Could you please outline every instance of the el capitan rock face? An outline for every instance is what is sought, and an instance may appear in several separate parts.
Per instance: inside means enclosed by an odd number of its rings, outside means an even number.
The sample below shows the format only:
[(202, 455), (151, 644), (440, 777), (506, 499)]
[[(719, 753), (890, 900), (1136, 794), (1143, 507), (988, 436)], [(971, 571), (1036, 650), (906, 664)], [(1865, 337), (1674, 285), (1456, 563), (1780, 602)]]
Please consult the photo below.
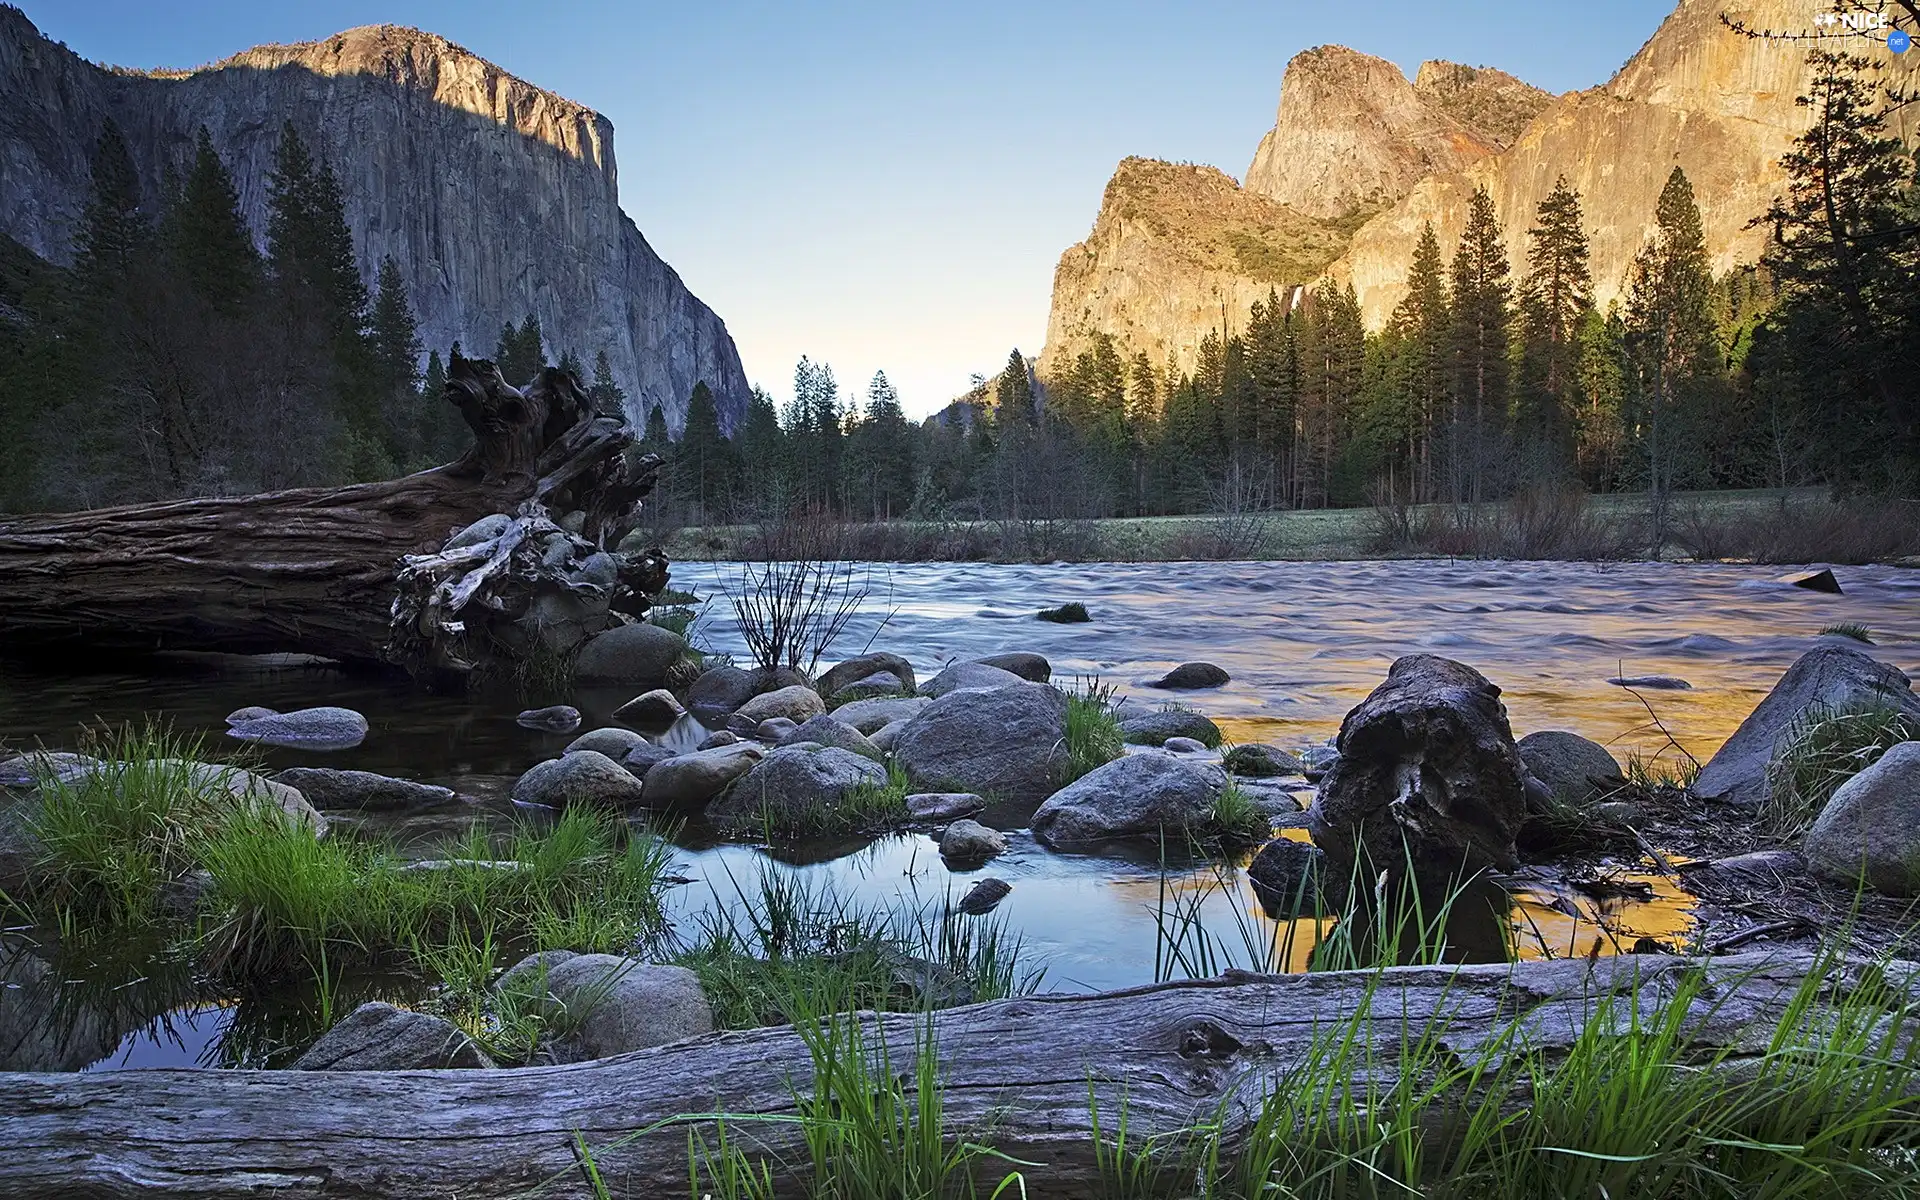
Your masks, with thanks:
[(728, 426), (745, 410), (750, 390), (725, 323), (689, 291), (619, 208), (611, 122), (588, 108), (533, 86), (436, 35), (385, 25), (356, 28), (314, 43), (262, 46), (191, 72), (136, 72), (96, 67), (44, 37), (17, 8), (0, 8), (0, 230), (51, 261), (70, 262), (73, 238), (90, 190), (89, 158), (104, 119), (111, 116), (126, 133), (148, 197), (159, 195), (165, 173), (189, 163), (198, 126), (205, 125), (234, 178), (244, 215), (264, 243), (268, 175), (282, 122), (289, 117), (340, 178), (362, 275), (371, 280), (382, 257), (393, 256), (408, 284), (424, 345), (443, 351), (457, 339), (470, 351), (489, 351), (502, 325), (538, 315), (553, 355), (570, 350), (588, 364), (604, 348), (633, 415), (663, 404), (677, 430), (694, 383), (706, 380)]

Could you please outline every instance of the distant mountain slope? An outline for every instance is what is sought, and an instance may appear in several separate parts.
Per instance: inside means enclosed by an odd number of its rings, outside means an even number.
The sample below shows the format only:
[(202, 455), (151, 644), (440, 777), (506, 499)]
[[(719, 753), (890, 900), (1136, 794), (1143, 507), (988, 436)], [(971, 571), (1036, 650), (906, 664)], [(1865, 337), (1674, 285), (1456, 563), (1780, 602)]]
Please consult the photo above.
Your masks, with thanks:
[(393, 26), (364, 26), (316, 42), (258, 47), (196, 71), (139, 72), (95, 66), (43, 37), (19, 9), (0, 5), (0, 230), (45, 258), (66, 262), (90, 186), (89, 155), (106, 116), (125, 130), (149, 195), (158, 196), (165, 175), (188, 162), (197, 127), (205, 125), (235, 178), (244, 214), (264, 242), (268, 170), (283, 121), (290, 117), (340, 177), (359, 264), (370, 281), (382, 256), (393, 256), (407, 281), (426, 345), (443, 350), (457, 338), (470, 353), (491, 352), (500, 326), (537, 314), (554, 354), (570, 350), (588, 363), (604, 348), (636, 419), (644, 406), (663, 406), (677, 429), (694, 383), (707, 381), (729, 426), (745, 409), (750, 393), (736, 348), (721, 319), (689, 291), (618, 206), (612, 125), (604, 116), (518, 79), (437, 35)]

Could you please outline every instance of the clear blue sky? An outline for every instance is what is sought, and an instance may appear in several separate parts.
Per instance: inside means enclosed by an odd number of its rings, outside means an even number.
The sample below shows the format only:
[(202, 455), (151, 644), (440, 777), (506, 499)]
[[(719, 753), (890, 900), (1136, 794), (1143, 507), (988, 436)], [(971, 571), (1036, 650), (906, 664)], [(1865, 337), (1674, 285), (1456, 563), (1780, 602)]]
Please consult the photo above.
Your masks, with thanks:
[(437, 32), (530, 81), (601, 111), (615, 123), (622, 203), (657, 249), (729, 324), (752, 379), (785, 396), (799, 354), (832, 363), (844, 387), (862, 392), (875, 369), (886, 369), (911, 413), (927, 413), (964, 389), (969, 373), (997, 371), (1010, 347), (1039, 352), (1056, 258), (1089, 230), (1110, 171), (1127, 154), (1209, 163), (1240, 177), (1273, 116), (1284, 65), (1297, 50), (1333, 41), (1397, 61), (1410, 73), (1427, 57), (1501, 67), (1554, 92), (1603, 83), (1654, 31), (1673, 0), (1479, 0), (1265, 0), (1149, 4), (1129, 2), (787, 3), (475, 3), (471, 0), (201, 0), (17, 0), (41, 29), (89, 59), (134, 66), (197, 66), (261, 42), (309, 40), (369, 22), (408, 24)]

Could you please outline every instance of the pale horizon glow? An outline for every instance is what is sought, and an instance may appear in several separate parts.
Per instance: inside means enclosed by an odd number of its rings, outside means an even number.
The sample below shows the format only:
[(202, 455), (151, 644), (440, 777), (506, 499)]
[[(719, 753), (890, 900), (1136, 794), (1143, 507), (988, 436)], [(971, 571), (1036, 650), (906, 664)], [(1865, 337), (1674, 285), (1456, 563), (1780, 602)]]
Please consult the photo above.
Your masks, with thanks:
[(884, 369), (911, 417), (925, 416), (965, 391), (970, 374), (997, 372), (1013, 347), (1037, 356), (1044, 337), (1054, 267), (1062, 251), (1088, 234), (1113, 167), (1127, 154), (1211, 164), (1239, 179), (1272, 120), (1286, 61), (1302, 49), (1332, 41), (1395, 61), (1410, 77), (1425, 58), (1497, 67), (1556, 93), (1600, 85), (1657, 29), (1672, 0), (1615, 0), (1611, 4), (1384, 0), (1366, 7), (1238, 0), (1201, 5), (982, 2), (968, 5), (561, 3), (493, 10), (444, 0), (152, 4), (150, 0), (21, 0), (29, 19), (86, 59), (136, 67), (202, 65), (261, 43), (311, 41), (360, 24), (392, 23), (434, 31), (534, 84), (600, 111), (613, 121), (622, 205), (658, 252), (728, 324), (752, 382), (786, 398), (799, 356), (832, 365), (844, 396), (863, 399), (870, 376)]

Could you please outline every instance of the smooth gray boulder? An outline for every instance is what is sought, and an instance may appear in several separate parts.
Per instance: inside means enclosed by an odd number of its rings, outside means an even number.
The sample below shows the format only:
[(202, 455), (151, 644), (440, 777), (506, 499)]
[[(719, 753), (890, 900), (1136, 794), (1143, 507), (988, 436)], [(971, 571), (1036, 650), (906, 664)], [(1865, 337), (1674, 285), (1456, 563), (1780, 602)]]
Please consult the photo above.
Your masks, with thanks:
[(895, 675), (889, 672), (878, 672), (844, 686), (829, 696), (833, 704), (847, 703), (863, 699), (884, 698), (912, 694), (901, 688)]
[(1358, 860), (1363, 871), (1402, 870), (1409, 862), (1417, 874), (1439, 876), (1517, 864), (1515, 837), (1525, 818), (1524, 768), (1513, 739), (1499, 688), (1468, 666), (1429, 654), (1400, 657), (1391, 667), (1386, 680), (1344, 718), (1338, 741), (1340, 756), (1326, 773), (1307, 820), (1314, 842), (1328, 854), (1336, 873), (1350, 874)]
[(1012, 885), (998, 878), (986, 877), (975, 883), (962, 897), (957, 906), (961, 913), (972, 916), (980, 916), (991, 912), (1013, 890)]
[(637, 747), (648, 744), (643, 736), (631, 730), (617, 727), (601, 727), (579, 735), (564, 748), (563, 755), (585, 750), (592, 750), (619, 761)]
[(1295, 756), (1276, 746), (1264, 743), (1246, 743), (1231, 747), (1224, 755), (1223, 764), (1230, 774), (1251, 778), (1269, 778), (1305, 774), (1308, 765)]
[(802, 743), (776, 749), (733, 782), (719, 799), (708, 806), (708, 818), (719, 824), (740, 827), (757, 826), (765, 820), (790, 831), (810, 816), (835, 809), (860, 787), (884, 787), (887, 777), (884, 768), (871, 760), (839, 747), (808, 748)]
[(615, 710), (614, 718), (639, 728), (663, 729), (685, 715), (686, 711), (672, 692), (664, 688), (657, 688), (641, 694)]
[(962, 662), (949, 665), (924, 684), (920, 689), (923, 695), (938, 699), (953, 691), (963, 689), (989, 689), (1026, 681), (1014, 673), (978, 662)]
[(709, 750), (721, 747), (738, 744), (741, 740), (740, 735), (730, 730), (721, 729), (708, 734), (697, 746), (696, 750)]
[(1920, 896), (1920, 741), (1899, 743), (1836, 790), (1805, 837), (1802, 851), (1816, 873), (1843, 883), (1863, 883), (1882, 894), (1901, 897)]
[(1625, 786), (1626, 781), (1617, 761), (1605, 747), (1571, 732), (1549, 730), (1532, 733), (1518, 741), (1517, 749), (1528, 770), (1545, 788), (1550, 795), (1566, 803), (1586, 805)]
[(448, 788), (363, 771), (297, 767), (280, 771), (273, 780), (297, 789), (310, 805), (320, 808), (389, 811), (433, 806), (454, 801), (455, 793)]
[(900, 697), (864, 699), (848, 703), (835, 708), (830, 715), (867, 736), (891, 723), (909, 719), (925, 708), (931, 701), (924, 697)]
[(715, 723), (723, 720), (756, 694), (753, 673), (735, 666), (719, 665), (707, 669), (699, 675), (688, 689), (686, 705), (696, 718), (706, 723)]
[(526, 728), (549, 732), (566, 733), (577, 729), (582, 722), (582, 716), (578, 709), (568, 705), (553, 705), (519, 712), (516, 717), (516, 723)]
[(917, 822), (935, 824), (973, 815), (986, 808), (985, 798), (973, 793), (918, 793), (907, 795), (905, 802), (910, 819)]
[(940, 837), (939, 847), (942, 858), (963, 862), (982, 862), (1004, 852), (1008, 845), (1005, 835), (970, 819), (960, 819), (949, 825)]
[(363, 742), (369, 730), (367, 718), (353, 710), (330, 705), (253, 717), (230, 724), (228, 735), (241, 740), (269, 745), (320, 751), (351, 748)]
[(823, 713), (810, 718), (795, 729), (791, 740), (813, 742), (850, 751), (877, 762), (885, 763), (885, 754), (875, 744), (855, 728), (837, 719), (835, 713)]
[[(656, 743), (643, 741), (629, 749), (619, 758), (623, 766), (637, 778), (643, 779), (656, 764), (678, 756), (678, 752)], [(728, 738), (739, 740), (729, 733)]]
[(560, 1062), (597, 1059), (708, 1034), (714, 1029), (713, 1012), (695, 973), (683, 967), (648, 964), (609, 954), (580, 954), (548, 966), (546, 981), (548, 994), (565, 1012), (565, 1022), (573, 1030), (554, 1051)]
[(547, 976), (554, 967), (579, 955), (577, 951), (557, 949), (536, 952), (523, 958), (503, 972), (493, 981), (491, 988), (497, 994), (516, 993), (523, 997), (538, 999), (550, 995), (546, 985)]
[(382, 1001), (362, 1004), (328, 1031), (291, 1065), (294, 1070), (393, 1071), (494, 1067), (494, 1063), (468, 1035), (440, 1017), (398, 1008)]
[(1044, 656), (1034, 652), (1014, 651), (985, 656), (972, 661), (1007, 671), (1030, 682), (1047, 683), (1051, 678), (1051, 664)]
[[(159, 759), (142, 765), (142, 772), (149, 777), (174, 778), (182, 785), (210, 799), (225, 797), (241, 803), (259, 803), (274, 807), (320, 836), (325, 836), (330, 825), (327, 819), (314, 808), (297, 788), (231, 765), (172, 759)], [(88, 781), (111, 787), (116, 777), (126, 770), (127, 763), (98, 760), (79, 770), (71, 782)]]
[(650, 689), (668, 684), (670, 672), (688, 651), (685, 641), (670, 630), (643, 621), (612, 628), (586, 641), (575, 661), (575, 677), (582, 683), (627, 685)]
[(1066, 697), (1053, 687), (1016, 680), (1009, 685), (988, 690), (958, 690), (938, 698), (907, 722), (895, 742), (893, 756), (916, 791), (976, 793), (1015, 803), (1038, 803), (1057, 789), (1065, 777), (1067, 758), (1064, 742)]
[(1311, 844), (1278, 837), (1264, 845), (1248, 864), (1247, 875), (1257, 898), (1268, 913), (1278, 919), (1288, 919), (1306, 913), (1318, 915), (1326, 914), (1339, 907), (1333, 901), (1347, 892), (1346, 881), (1334, 876), (1328, 867), (1326, 854)]
[(1128, 706), (1118, 714), (1119, 727), (1125, 742), (1136, 745), (1159, 746), (1174, 738), (1190, 738), (1205, 747), (1216, 747), (1222, 742), (1222, 734), (1215, 723), (1202, 714), (1184, 709), (1143, 710), (1137, 706)]
[(1231, 680), (1229, 673), (1215, 664), (1204, 662), (1189, 662), (1178, 665), (1163, 676), (1147, 685), (1158, 689), (1181, 690), (1198, 690), (1223, 686)]
[(867, 681), (877, 674), (886, 674), (893, 678), (896, 691), (910, 695), (916, 690), (917, 680), (913, 668), (904, 658), (890, 653), (876, 652), (861, 655), (842, 661), (819, 678), (817, 689), (822, 696), (832, 698), (855, 683)]
[(1163, 749), (1171, 753), (1183, 754), (1204, 753), (1207, 749), (1206, 745), (1200, 741), (1190, 737), (1173, 737), (1167, 739), (1162, 745)]
[(558, 808), (577, 803), (617, 808), (634, 807), (642, 802), (642, 784), (626, 767), (606, 755), (594, 750), (581, 750), (537, 764), (522, 775), (511, 790), (512, 801)]
[(787, 717), (773, 717), (759, 722), (753, 731), (753, 736), (756, 740), (777, 746), (792, 741), (799, 724)]
[(825, 711), (825, 705), (819, 693), (805, 685), (791, 685), (756, 695), (741, 706), (734, 715), (757, 724), (770, 718), (783, 717), (798, 723)]
[(36, 751), (12, 757), (0, 762), (0, 787), (24, 790), (36, 788), (44, 779), (50, 778), (65, 782), (79, 778), (103, 761), (92, 756), (68, 752)]
[(764, 748), (752, 742), (740, 742), (676, 756), (654, 764), (645, 774), (643, 800), (649, 808), (693, 807), (704, 804), (719, 794), (734, 780), (748, 771), (765, 753)]
[(1890, 708), (1920, 717), (1920, 703), (1905, 673), (1846, 644), (1830, 643), (1817, 646), (1800, 657), (1696, 777), (1690, 793), (1700, 798), (1748, 809), (1757, 808), (1768, 795), (1768, 770), (1778, 742), (1809, 711)]
[(892, 755), (900, 733), (908, 723), (903, 720), (887, 723), (868, 737), (871, 744), (885, 755)]
[(1075, 848), (1118, 839), (1181, 835), (1206, 823), (1226, 783), (1225, 773), (1213, 764), (1183, 761), (1164, 754), (1145, 753), (1128, 755), (1101, 766), (1054, 794), (1041, 805), (1032, 818), (1032, 832), (1041, 843), (1057, 848)]

